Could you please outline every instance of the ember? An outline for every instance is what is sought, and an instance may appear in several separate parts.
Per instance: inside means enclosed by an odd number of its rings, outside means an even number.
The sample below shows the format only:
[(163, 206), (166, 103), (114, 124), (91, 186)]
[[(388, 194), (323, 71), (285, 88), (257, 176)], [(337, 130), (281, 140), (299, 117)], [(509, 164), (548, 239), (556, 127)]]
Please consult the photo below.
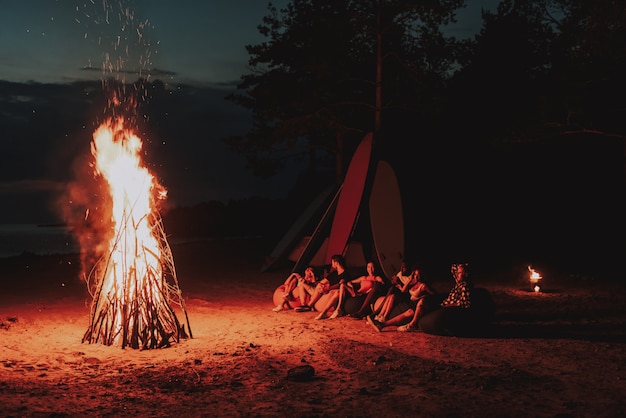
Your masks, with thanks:
[(176, 275), (172, 256), (157, 207), (157, 201), (166, 197), (166, 191), (141, 162), (140, 153), (142, 142), (126, 125), (123, 117), (107, 119), (94, 133), (91, 149), (95, 162), (96, 175), (102, 176), (108, 183), (112, 205), (110, 224), (114, 232), (108, 244), (108, 251), (92, 270), (94, 276), (88, 279), (93, 285), (90, 325), (83, 338), (83, 342), (95, 343), (100, 342), (106, 345), (118, 344), (123, 348), (127, 346), (134, 348), (159, 348), (169, 345), (172, 340), (178, 342), (180, 338), (193, 337), (187, 320), (188, 336), (178, 320), (172, 304), (177, 304), (188, 318)]

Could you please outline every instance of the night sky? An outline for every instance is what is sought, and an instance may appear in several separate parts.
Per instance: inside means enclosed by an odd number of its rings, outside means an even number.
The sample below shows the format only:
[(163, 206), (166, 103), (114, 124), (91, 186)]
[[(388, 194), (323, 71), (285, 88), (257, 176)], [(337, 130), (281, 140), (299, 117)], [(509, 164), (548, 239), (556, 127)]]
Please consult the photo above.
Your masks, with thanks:
[[(168, 72), (167, 80), (178, 83), (219, 83), (236, 81), (245, 70), (247, 55), (243, 45), (261, 40), (256, 28), (267, 11), (267, 2), (254, 0), (214, 1), (120, 1), (133, 15), (118, 16), (119, 2), (107, 1), (73, 1), (35, 0), (29, 1), (9, 0), (3, 2), (0, 17), (0, 75), (3, 80), (17, 81), (62, 82), (102, 76), (102, 63), (106, 61), (105, 53), (114, 54), (112, 46), (118, 36), (128, 36), (127, 41), (121, 40), (121, 45), (137, 43), (137, 31), (141, 32), (145, 46), (142, 50), (150, 52), (149, 64), (139, 66), (143, 69), (160, 69)], [(127, 70), (135, 69), (142, 58), (137, 54), (126, 63)], [(277, 6), (285, 4), (285, 0), (274, 1)], [(107, 11), (102, 4), (110, 5)]]
[[(141, 76), (149, 81), (160, 80), (177, 95), (195, 98), (185, 101), (185, 110), (170, 102), (146, 126), (146, 151), (157, 176), (169, 191), (170, 201), (173, 205), (188, 205), (204, 201), (237, 199), (258, 196), (283, 199), (293, 186), (298, 168), (295, 162), (280, 175), (270, 180), (257, 179), (246, 169), (243, 158), (226, 148), (219, 138), (245, 132), (251, 121), (246, 111), (222, 99), (247, 71), (245, 45), (258, 43), (263, 40), (256, 27), (267, 13), (267, 1), (257, 0), (203, 1), (97, 1), (7, 0), (2, 2), (0, 17), (0, 85), (4, 85), (0, 104), (0, 196), (3, 202), (12, 202), (0, 209), (0, 223), (42, 223), (56, 221), (50, 203), (72, 178), (76, 158), (85, 158), (99, 109), (88, 110), (80, 103), (87, 93), (79, 92), (82, 98), (73, 97), (74, 92), (59, 88), (80, 81), (96, 81), (112, 76), (130, 84)], [(481, 7), (493, 8), (498, 1), (471, 2), (471, 6), (458, 12), (460, 23), (450, 30), (457, 37), (472, 36), (480, 27)], [(190, 137), (198, 118), (211, 123), (200, 143)], [(272, 2), (279, 8), (288, 2), (281, 0)], [(180, 130), (171, 128), (174, 123), (180, 123)], [(167, 122), (169, 130), (160, 129)], [(188, 86), (181, 92), (179, 85)]]

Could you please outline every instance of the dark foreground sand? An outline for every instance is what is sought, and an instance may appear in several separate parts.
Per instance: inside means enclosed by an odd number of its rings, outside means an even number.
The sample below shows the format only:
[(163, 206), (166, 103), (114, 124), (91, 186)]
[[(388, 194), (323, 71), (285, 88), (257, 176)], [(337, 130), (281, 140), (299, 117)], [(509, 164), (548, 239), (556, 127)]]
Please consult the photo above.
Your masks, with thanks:
[[(89, 297), (79, 277), (77, 256), (24, 256), (0, 260), (0, 416), (13, 417), (139, 416), (144, 417), (257, 416), (346, 417), (417, 416), (432, 417), (626, 417), (626, 298), (623, 285), (566, 277), (552, 277), (541, 294), (528, 292), (526, 284), (504, 274), (493, 277), (474, 276), (477, 284), (490, 289), (497, 305), (496, 321), (487, 336), (480, 338), (442, 337), (420, 333), (374, 332), (365, 322), (348, 318), (314, 321), (314, 313), (272, 312), (272, 292), (284, 280), (287, 270), (258, 273), (268, 246), (255, 240), (201, 241), (173, 246), (174, 256), (194, 338), (161, 349), (144, 351), (80, 343), (89, 321)], [(288, 370), (301, 365), (311, 365), (316, 372), (312, 380), (301, 382), (287, 379)]]

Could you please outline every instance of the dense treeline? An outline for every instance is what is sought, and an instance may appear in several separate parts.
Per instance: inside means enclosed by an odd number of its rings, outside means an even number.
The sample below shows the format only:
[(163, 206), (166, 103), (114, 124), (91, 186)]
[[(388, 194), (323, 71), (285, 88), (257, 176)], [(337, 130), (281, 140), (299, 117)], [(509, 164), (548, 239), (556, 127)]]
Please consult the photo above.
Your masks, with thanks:
[(268, 15), (258, 29), (268, 40), (258, 45), (248, 45), (250, 74), (243, 74), (237, 91), (228, 98), (253, 112), (255, 124), (247, 133), (226, 138), (229, 146), (246, 156), (250, 168), (261, 176), (275, 176), (289, 159), (300, 158), (313, 173), (321, 167), (334, 167), (339, 184), (352, 152), (366, 132), (374, 132), (376, 156), (391, 160), (399, 174), (407, 215), (408, 253), (415, 257), (487, 257), (500, 261), (515, 257), (524, 260), (558, 259), (573, 264), (622, 266), (623, 253), (624, 141), (626, 137), (626, 83), (623, 76), (626, 69), (626, 12), (622, 3), (612, 0), (585, 2), (573, 0), (504, 0), (495, 12), (484, 12), (482, 30), (472, 39), (455, 39), (447, 30), (464, 1), (444, 0), (426, 3), (395, 0), (365, 0), (322, 1), (292, 0), (283, 11), (270, 6)]
[(248, 132), (228, 138), (226, 142), (248, 158), (249, 165), (259, 175), (272, 176), (291, 158), (307, 159), (314, 168), (329, 162), (337, 168), (339, 181), (353, 150), (365, 133), (375, 131), (379, 153), (405, 153), (408, 146), (419, 152), (440, 153), (473, 151), (519, 143), (548, 141), (577, 131), (624, 140), (624, 106), (626, 54), (623, 45), (626, 23), (623, 5), (613, 0), (582, 2), (571, 0), (550, 0), (502, 1), (496, 12), (484, 12), (481, 31), (473, 39), (455, 39), (446, 32), (464, 1), (440, 0), (426, 4), (394, 0), (359, 0), (325, 1), (294, 0), (283, 11), (272, 7), (258, 30), (268, 39), (264, 43), (248, 46), (250, 74), (243, 74), (237, 92), (228, 99), (254, 112), (255, 124)]

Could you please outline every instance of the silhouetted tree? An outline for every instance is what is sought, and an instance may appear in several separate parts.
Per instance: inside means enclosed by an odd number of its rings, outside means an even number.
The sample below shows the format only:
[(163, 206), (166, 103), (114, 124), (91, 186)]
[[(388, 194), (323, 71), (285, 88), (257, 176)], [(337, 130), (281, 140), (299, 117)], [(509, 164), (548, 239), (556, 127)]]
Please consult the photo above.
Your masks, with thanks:
[(249, 165), (260, 176), (271, 176), (290, 158), (299, 158), (314, 165), (316, 160), (329, 163), (334, 158), (338, 182), (342, 179), (345, 163), (365, 132), (383, 130), (382, 123), (395, 125), (416, 116), (427, 122), (441, 107), (437, 103), (445, 79), (449, 76), (454, 60), (454, 40), (443, 35), (441, 26), (453, 21), (453, 12), (463, 4), (463, 0), (440, 0), (427, 4), (394, 0), (337, 0), (329, 1), (293, 0), (281, 12), (270, 4), (268, 13), (258, 31), (269, 40), (258, 45), (247, 45), (251, 74), (242, 75), (238, 89), (242, 92), (231, 95), (229, 99), (251, 110), (256, 122), (248, 134), (227, 138), (227, 142), (236, 150), (246, 155)]
[[(455, 115), (464, 122), (459, 125), (481, 132), (482, 139), (491, 139), (501, 142), (538, 140), (562, 133), (581, 132), (593, 132), (604, 135), (625, 135), (624, 121), (626, 84), (622, 79), (626, 66), (626, 49), (623, 42), (626, 36), (626, 12), (622, 2), (607, 0), (590, 2), (574, 0), (506, 0), (501, 2), (496, 13), (484, 12), (484, 26), (475, 39), (474, 45), (462, 70), (456, 74), (452, 92), (455, 99), (450, 102)], [(473, 106), (480, 97), (480, 107)]]
[[(494, 213), (506, 214), (511, 220), (500, 230), (493, 228), (492, 235), (495, 242), (509, 240), (514, 253), (562, 257), (570, 266), (588, 264), (614, 265), (623, 250), (597, 244), (619, 240), (616, 234), (611, 241), (603, 236), (611, 231), (622, 230), (624, 178), (622, 166), (625, 128), (626, 91), (624, 79), (626, 11), (622, 2), (608, 0), (590, 1), (566, 0), (504, 0), (496, 11), (483, 14), (483, 28), (475, 38), (451, 84), (448, 116), (458, 122), (450, 125), (446, 135), (452, 141), (451, 150), (471, 146), (475, 158), (461, 168), (468, 174), (459, 182), (467, 200), (481, 201), (481, 210), (471, 214), (476, 226), (482, 218), (488, 226)], [(539, 243), (531, 231), (543, 235)]]
[(554, 49), (560, 53), (555, 61), (553, 80), (561, 80), (566, 83), (564, 87), (568, 92), (564, 125), (565, 130), (583, 130), (605, 135), (619, 135), (623, 140), (626, 135), (626, 83), (623, 78), (626, 71), (626, 8), (622, 1), (614, 0), (581, 1), (577, 0), (557, 0), (553, 1), (562, 8), (562, 18), (558, 23), (559, 35)]

